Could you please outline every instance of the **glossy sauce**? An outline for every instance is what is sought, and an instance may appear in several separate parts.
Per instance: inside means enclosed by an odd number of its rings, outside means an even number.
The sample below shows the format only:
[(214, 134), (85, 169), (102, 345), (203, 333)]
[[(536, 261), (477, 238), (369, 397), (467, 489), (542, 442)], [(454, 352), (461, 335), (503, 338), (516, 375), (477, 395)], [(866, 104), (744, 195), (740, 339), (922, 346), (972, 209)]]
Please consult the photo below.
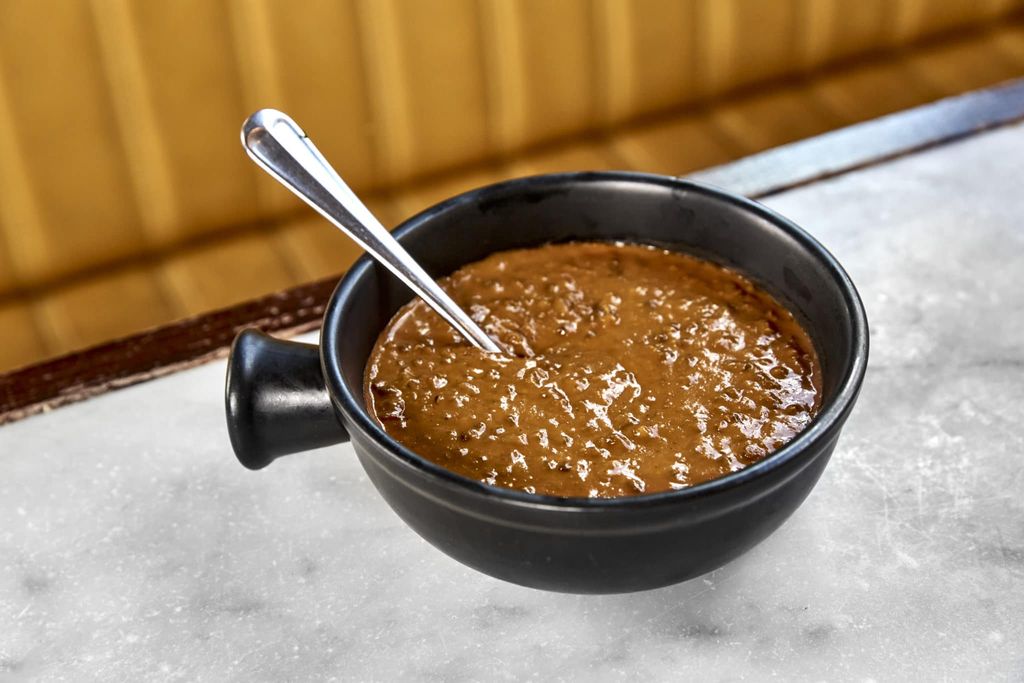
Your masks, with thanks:
[(615, 497), (683, 488), (742, 469), (787, 443), (808, 424), (820, 406), (820, 369), (810, 339), (785, 308), (738, 273), (690, 256), (639, 245), (575, 243), (496, 253), (439, 281), (444, 288), (508, 353), (490, 355), (469, 345), (419, 299), (398, 311), (377, 342), (365, 371), (365, 397), (370, 411), (388, 434), (420, 455), (460, 474), (497, 486), (565, 497)]

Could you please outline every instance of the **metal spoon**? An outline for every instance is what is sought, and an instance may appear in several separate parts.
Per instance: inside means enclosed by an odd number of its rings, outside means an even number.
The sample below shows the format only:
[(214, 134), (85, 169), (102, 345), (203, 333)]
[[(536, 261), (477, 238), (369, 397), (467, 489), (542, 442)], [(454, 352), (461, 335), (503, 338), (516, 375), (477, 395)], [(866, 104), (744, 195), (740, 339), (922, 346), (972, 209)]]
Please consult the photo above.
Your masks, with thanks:
[(501, 349), (436, 283), (391, 235), (344, 182), (298, 125), (284, 113), (271, 109), (263, 109), (250, 116), (242, 126), (241, 141), (251, 158), (264, 170), (311, 206), (360, 245), (408, 286), (455, 329), (477, 347), (489, 352), (500, 353)]

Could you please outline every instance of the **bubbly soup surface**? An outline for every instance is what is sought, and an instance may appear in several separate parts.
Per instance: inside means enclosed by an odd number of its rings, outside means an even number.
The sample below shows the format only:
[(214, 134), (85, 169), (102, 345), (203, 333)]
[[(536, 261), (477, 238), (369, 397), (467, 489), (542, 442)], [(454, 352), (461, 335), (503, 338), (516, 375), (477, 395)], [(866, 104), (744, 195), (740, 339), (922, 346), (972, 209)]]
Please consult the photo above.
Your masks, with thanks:
[(647, 246), (601, 243), (572, 243), (496, 253), (439, 281), (443, 287), (508, 353), (490, 355), (468, 344), (418, 298), (400, 310), (379, 337), (365, 371), (365, 397), (371, 413), (389, 435), (423, 457), (460, 474), (493, 485), (564, 497), (615, 497), (684, 488), (748, 467), (788, 442), (810, 422), (820, 405), (820, 368), (811, 341), (789, 311), (739, 273), (693, 257)]

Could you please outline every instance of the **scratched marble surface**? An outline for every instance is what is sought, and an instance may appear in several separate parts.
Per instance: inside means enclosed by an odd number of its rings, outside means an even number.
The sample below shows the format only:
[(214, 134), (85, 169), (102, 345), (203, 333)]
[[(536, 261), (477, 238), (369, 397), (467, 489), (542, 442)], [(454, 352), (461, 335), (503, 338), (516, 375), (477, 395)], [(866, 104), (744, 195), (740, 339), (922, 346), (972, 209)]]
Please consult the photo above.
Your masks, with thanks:
[(346, 446), (286, 459), (260, 474), (243, 471), (232, 459), (221, 415), (222, 361), (0, 428), (0, 679), (127, 681), (369, 679), (493, 680), (518, 679), (792, 680), (1024, 680), (1024, 158), (1024, 128), (1014, 127), (774, 197), (768, 203), (816, 233), (847, 266), (864, 297), (873, 331), (871, 366), (860, 402), (819, 485), (790, 521), (771, 538), (729, 566), (687, 584), (635, 595), (588, 597), (548, 594), (501, 583), (462, 567), (419, 540), (379, 499)]

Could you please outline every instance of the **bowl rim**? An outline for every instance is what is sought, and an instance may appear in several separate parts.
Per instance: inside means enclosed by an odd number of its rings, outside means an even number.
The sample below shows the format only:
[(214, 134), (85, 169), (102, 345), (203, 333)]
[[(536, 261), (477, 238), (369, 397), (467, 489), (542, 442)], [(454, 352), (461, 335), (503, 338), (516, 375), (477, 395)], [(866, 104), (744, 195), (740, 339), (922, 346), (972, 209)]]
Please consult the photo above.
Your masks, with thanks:
[(557, 497), (490, 485), (456, 473), (417, 454), (387, 435), (353, 396), (343, 378), (339, 356), (340, 317), (345, 309), (344, 303), (375, 263), (370, 256), (363, 254), (341, 279), (326, 307), (320, 338), (320, 353), (326, 386), (336, 407), (346, 419), (349, 432), (354, 427), (400, 465), (411, 468), (467, 493), (482, 495), (522, 507), (565, 510), (606, 510), (682, 503), (735, 488), (781, 468), (809, 452), (816, 443), (828, 441), (843, 424), (857, 397), (865, 374), (869, 350), (867, 318), (861, 299), (850, 277), (831, 253), (804, 229), (760, 203), (707, 184), (664, 175), (623, 171), (588, 171), (537, 175), (507, 180), (473, 189), (437, 203), (402, 222), (392, 233), (400, 240), (428, 227), (432, 219), (463, 204), (478, 203), (496, 193), (535, 192), (541, 188), (570, 184), (630, 183), (645, 186), (653, 185), (699, 194), (755, 214), (787, 233), (823, 265), (838, 285), (845, 305), (850, 314), (853, 356), (835, 394), (829, 399), (807, 427), (785, 446), (744, 469), (682, 489), (608, 498)]

